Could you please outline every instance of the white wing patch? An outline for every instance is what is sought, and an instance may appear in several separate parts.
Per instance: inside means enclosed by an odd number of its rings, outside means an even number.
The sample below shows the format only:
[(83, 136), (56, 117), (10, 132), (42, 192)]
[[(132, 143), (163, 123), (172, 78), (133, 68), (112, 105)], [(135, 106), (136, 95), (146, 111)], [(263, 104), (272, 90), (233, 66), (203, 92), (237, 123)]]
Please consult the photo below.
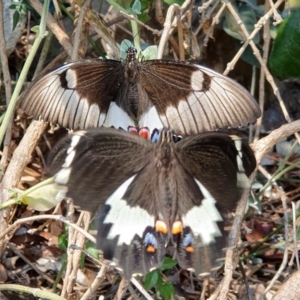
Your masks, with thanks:
[(122, 245), (124, 243), (130, 245), (135, 235), (142, 237), (146, 227), (149, 226), (154, 227), (155, 221), (154, 215), (153, 217), (145, 210), (139, 207), (132, 207), (128, 206), (126, 201), (122, 199), (128, 187), (134, 179), (135, 175), (123, 183), (107, 200), (104, 204), (110, 205), (110, 209), (103, 223), (106, 224), (111, 223), (113, 224), (107, 237), (109, 239), (113, 239), (117, 236), (119, 236), (118, 245)]
[(139, 128), (147, 127), (149, 130), (152, 135), (153, 130), (155, 129), (159, 130), (163, 128), (164, 126), (154, 105), (148, 111), (142, 114), (139, 121)]
[(204, 186), (197, 180), (195, 180), (201, 191), (204, 197), (201, 203), (201, 206), (194, 206), (186, 215), (182, 217), (183, 225), (191, 227), (195, 236), (200, 236), (202, 241), (203, 245), (207, 245), (210, 243), (215, 242), (215, 237), (223, 236), (217, 224), (218, 221), (223, 221), (222, 217), (219, 212), (215, 206), (216, 201)]
[(77, 79), (76, 72), (71, 69), (68, 69), (66, 72), (66, 73), (65, 77), (67, 81), (67, 85), (69, 89), (75, 89), (77, 86)]
[(237, 149), (238, 153), (236, 158), (237, 160), (238, 171), (237, 176), (237, 187), (242, 188), (249, 188), (250, 186), (250, 181), (248, 177), (246, 176), (244, 166), (243, 168), (242, 155), (243, 157), (242, 148), (242, 141), (240, 137), (235, 135), (230, 135), (231, 139), (234, 141), (236, 149)]
[(111, 102), (106, 116), (105, 121), (103, 125), (105, 127), (113, 127), (117, 129), (121, 128), (127, 131), (129, 125), (130, 126), (135, 126), (135, 124), (132, 118), (121, 108), (114, 102)]
[(54, 179), (55, 182), (62, 185), (66, 185), (68, 183), (71, 172), (71, 168), (70, 167), (72, 163), (76, 153), (75, 149), (74, 149), (78, 143), (81, 137), (84, 133), (84, 131), (79, 131), (78, 134), (74, 134), (72, 137), (70, 146), (67, 150), (67, 155), (61, 169), (55, 174)]

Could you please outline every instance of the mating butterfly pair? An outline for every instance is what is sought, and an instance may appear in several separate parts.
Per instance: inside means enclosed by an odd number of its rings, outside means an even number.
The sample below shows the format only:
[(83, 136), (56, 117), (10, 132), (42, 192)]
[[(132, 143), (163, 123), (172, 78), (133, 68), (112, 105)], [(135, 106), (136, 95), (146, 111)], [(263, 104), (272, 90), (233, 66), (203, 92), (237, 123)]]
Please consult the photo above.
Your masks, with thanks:
[(29, 114), (72, 129), (82, 129), (101, 126), (127, 129), (129, 126), (146, 127), (152, 132), (157, 128), (170, 127), (177, 134), (185, 135), (196, 134), (174, 143), (170, 131), (163, 129), (156, 144), (128, 133), (111, 129), (91, 129), (70, 135), (55, 147), (49, 159), (51, 174), (55, 176), (55, 182), (67, 189), (66, 195), (84, 210), (96, 212), (99, 206), (98, 247), (103, 250), (105, 258), (114, 260), (117, 265), (122, 268), (128, 278), (134, 273), (145, 273), (161, 264), (169, 239), (175, 245), (179, 264), (184, 268), (192, 268), (198, 272), (207, 272), (214, 264), (216, 258), (222, 256), (221, 250), (226, 244), (221, 225), (226, 218), (226, 211), (234, 207), (244, 190), (249, 188), (248, 178), (255, 167), (255, 159), (251, 150), (240, 138), (217, 132), (200, 133), (221, 128), (234, 127), (254, 122), (260, 114), (258, 105), (248, 92), (232, 80), (211, 70), (190, 63), (159, 60), (137, 62), (135, 49), (129, 48), (125, 62), (110, 60), (85, 60), (67, 65), (47, 75), (35, 83), (21, 96), (20, 105)]

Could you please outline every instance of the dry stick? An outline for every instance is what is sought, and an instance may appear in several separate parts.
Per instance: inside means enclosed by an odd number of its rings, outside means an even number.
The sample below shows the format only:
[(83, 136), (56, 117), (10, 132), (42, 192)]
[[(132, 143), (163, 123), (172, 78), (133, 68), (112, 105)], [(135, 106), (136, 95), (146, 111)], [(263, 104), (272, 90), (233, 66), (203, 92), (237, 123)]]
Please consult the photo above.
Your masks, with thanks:
[[(73, 47), (68, 36), (67, 35), (60, 27), (57, 21), (49, 14), (48, 13), (47, 20), (47, 25), (50, 30), (51, 30), (67, 53), (70, 58), (72, 54)], [(35, 10), (41, 15), (42, 13), (42, 5), (39, 0), (30, 0), (30, 3)]]
[[(291, 120), (288, 113), (279, 91), (276, 85), (272, 76), (269, 71), (260, 54), (260, 53), (255, 44), (251, 39), (249, 42), (255, 56), (258, 60), (265, 73), (267, 79), (271, 86), (272, 86), (274, 93), (277, 97), (282, 111), (285, 117), (286, 121), (290, 123), (292, 121)], [(228, 0), (224, 0), (224, 2), (231, 13), (239, 25), (243, 33), (247, 38), (249, 41), (249, 35), (242, 21), (239, 17), (237, 13), (232, 5)], [(299, 144), (300, 144), (300, 137), (297, 132), (296, 134), (295, 132), (295, 136)]]
[(269, 7), (270, 5), (273, 12), (273, 17), (275, 21), (276, 22), (273, 22), (274, 27), (275, 26), (281, 23), (282, 21), (282, 19), (280, 15), (277, 11), (272, 0), (269, 0)]
[[(72, 267), (71, 272), (69, 278), (71, 278), (72, 279), (67, 287), (67, 294), (71, 294), (73, 289), (73, 283), (74, 285), (73, 279), (75, 279), (77, 274), (80, 262), (81, 256), (81, 251), (73, 251), (72, 260)], [(82, 215), (82, 219), (77, 222), (78, 225), (83, 222), (85, 232), (86, 230), (87, 232), (90, 224), (91, 214), (88, 212), (82, 212), (81, 217)], [(75, 239), (74, 243), (81, 249), (84, 248), (86, 241), (85, 236), (79, 233), (75, 233)]]
[[(294, 256), (296, 260), (297, 269), (300, 270), (300, 266), (298, 252), (298, 247), (297, 234), (296, 217), (296, 207), (294, 202), (292, 200), (291, 205), (292, 203), (292, 207), (293, 225), (293, 233), (294, 251)], [(286, 195), (287, 197), (287, 192)]]
[[(2, 203), (6, 202), (9, 198), (9, 189), (14, 186), (16, 186), (20, 180), (23, 171), (26, 166), (32, 159), (31, 155), (35, 148), (39, 139), (43, 133), (47, 126), (47, 124), (43, 122), (39, 121), (33, 121), (27, 130), (24, 136), (19, 145), (15, 151), (6, 171), (2, 181), (0, 185), (0, 202)], [(8, 209), (0, 212), (0, 219), (2, 220), (0, 223), (0, 232), (4, 232), (8, 227), (8, 223), (10, 210)], [(2, 253), (4, 244), (0, 238), (0, 253)]]
[[(261, 112), (261, 117), (257, 120), (256, 125), (256, 129), (254, 138), (254, 142), (258, 140), (260, 135), (260, 131), (262, 123), (264, 111), (265, 97), (265, 74), (263, 68), (260, 69), (259, 91), (259, 104)], [(263, 60), (265, 64), (267, 64), (268, 56), (269, 56), (270, 40), (270, 36), (269, 27), (270, 25), (269, 18), (264, 25), (263, 36)], [(267, 0), (265, 3), (265, 12), (267, 12), (270, 8), (269, 2)]]
[(83, 296), (82, 295), (81, 300), (86, 300), (90, 299), (94, 294), (95, 296), (96, 291), (102, 282), (104, 281), (105, 277), (106, 268), (105, 264), (102, 264), (102, 265), (92, 284), (91, 285), (87, 290)]
[[(92, 10), (88, 8), (86, 11), (85, 15), (85, 19), (102, 40), (103, 39), (112, 49), (116, 56), (116, 60), (120, 58), (120, 51), (117, 45), (115, 40), (112, 37), (109, 31), (106, 27), (105, 25), (99, 18)], [(76, 3), (79, 7), (83, 5), (84, 1), (77, 0)]]
[[(223, 3), (221, 8), (218, 11), (216, 15), (213, 19), (212, 23), (209, 29), (203, 42), (203, 45), (206, 47), (210, 37), (212, 36), (211, 33), (215, 25), (218, 24), (222, 14), (226, 7), (226, 5), (227, 4)], [(219, 4), (219, 1), (217, 1), (215, 5)]]
[[(197, 36), (200, 31), (205, 23), (206, 23), (206, 21), (210, 20), (212, 13), (214, 13), (215, 9), (219, 6), (219, 1), (215, 1), (214, 5), (213, 6), (209, 11), (207, 14), (203, 15), (203, 18), (201, 17), (200, 23), (198, 28), (197, 28), (195, 32), (195, 36)], [(205, 3), (201, 6), (198, 9), (199, 13), (201, 13), (209, 7), (210, 5), (214, 0), (209, 0), (209, 1)], [(208, 32), (211, 32), (213, 28), (214, 24), (213, 23), (210, 27), (210, 31)]]
[[(236, 268), (238, 257), (236, 246), (238, 242), (240, 234), (240, 230), (244, 215), (248, 200), (249, 193), (249, 189), (245, 189), (239, 202), (236, 211), (231, 231), (230, 231), (228, 239), (228, 244), (229, 248), (226, 252), (226, 256), (224, 272), (224, 277), (221, 283), (213, 294), (209, 299), (210, 300), (216, 299), (223, 300), (227, 299), (227, 296), (232, 278), (233, 272)], [(252, 182), (256, 174), (256, 169), (252, 174), (249, 180)]]
[[(11, 79), (8, 65), (8, 61), (6, 51), (6, 41), (4, 37), (5, 37), (3, 15), (4, 17), (3, 10), (3, 1), (0, 1), (0, 36), (3, 38), (0, 38), (0, 47), (1, 67), (3, 75), (6, 99), (6, 104), (8, 105), (12, 95)], [(8, 157), (9, 151), (9, 147), (11, 139), (11, 132), (12, 122), (13, 118), (11, 116), (11, 120), (9, 123), (8, 128), (7, 126), (4, 142), (4, 146), (1, 160), (0, 165), (0, 167), (3, 171), (7, 166)]]
[(3, 291), (13, 291), (20, 292), (21, 295), (22, 293), (22, 297), (19, 298), (26, 299), (24, 295), (25, 292), (34, 296), (34, 299), (39, 299), (58, 300), (66, 300), (61, 297), (51, 292), (44, 290), (43, 290), (36, 288), (28, 287), (23, 285), (11, 284), (1, 284), (0, 287), (0, 292)]
[[(156, 35), (159, 36), (161, 35), (161, 30), (158, 30), (151, 27), (137, 19), (134, 15), (126, 13), (127, 12), (121, 11), (120, 10), (120, 14), (125, 18), (131, 21), (135, 21), (135, 22), (151, 32)], [(121, 26), (118, 27), (120, 27), (125, 31)]]
[(177, 18), (176, 18), (172, 21), (174, 14), (177, 13), (180, 15), (180, 20), (182, 20), (185, 18), (185, 14), (188, 10), (191, 4), (191, 0), (187, 0), (182, 4), (181, 8), (179, 5), (175, 4), (171, 5), (168, 10), (167, 13), (166, 20), (164, 24), (164, 28), (162, 34), (158, 48), (157, 54), (157, 58), (160, 59), (162, 58), (164, 49), (166, 44), (177, 25)]
[(180, 7), (178, 6), (180, 5), (174, 4), (170, 6), (167, 12), (166, 19), (164, 25), (164, 27), (159, 44), (157, 54), (157, 59), (161, 59), (162, 58), (164, 49), (167, 42), (171, 33), (171, 27), (172, 23), (171, 19), (172, 19), (176, 11), (179, 11)]
[[(8, 245), (11, 250), (19, 257), (25, 262), (36, 272), (43, 278), (49, 282), (49, 283), (53, 284), (54, 282), (54, 280), (45, 274), (46, 273), (42, 271), (38, 268), (27, 258), (26, 257), (21, 251), (17, 249), (17, 247), (13, 245), (13, 244), (9, 242)], [(59, 289), (62, 289), (62, 285), (59, 284), (57, 285)]]
[(84, 17), (86, 12), (90, 5), (91, 1), (92, 0), (86, 0), (82, 6), (79, 12), (79, 16), (76, 23), (74, 39), (73, 40), (73, 52), (71, 57), (71, 61), (75, 61), (78, 60), (78, 54), (79, 46), (81, 42), (82, 33), (84, 32), (83, 27)]
[(289, 222), (289, 218), (287, 210), (287, 206), (286, 202), (287, 198), (283, 191), (279, 189), (281, 194), (282, 206), (283, 204), (284, 217), (285, 245), (284, 253), (281, 265), (276, 273), (265, 290), (260, 297), (260, 300), (264, 299), (265, 296), (272, 287), (276, 281), (282, 273), (288, 261), (288, 241), (289, 237), (288, 230)]
[[(255, 24), (254, 28), (255, 28), (244, 43), (242, 47), (240, 49), (236, 54), (232, 60), (232, 61), (227, 64), (227, 67), (226, 70), (222, 73), (227, 76), (231, 69), (232, 70), (239, 59), (249, 44), (250, 40), (252, 40), (255, 36), (261, 29), (264, 25), (269, 19), (272, 15), (273, 13), (273, 9), (271, 9), (262, 17), (261, 17), (259, 21)], [(277, 8), (285, 1), (283, 0), (279, 0), (275, 3), (274, 7)]]
[(259, 164), (265, 154), (267, 154), (270, 149), (279, 142), (283, 139), (298, 132), (300, 132), (300, 120), (298, 120), (293, 122), (283, 125), (279, 128), (273, 131), (267, 136), (263, 138), (251, 145), (252, 149), (254, 150), (257, 162)]
[(3, 231), (1, 231), (0, 235), (0, 239), (1, 241), (4, 237), (4, 236), (8, 234), (12, 231), (13, 231), (20, 226), (19, 225), (24, 223), (37, 221), (38, 220), (45, 220), (43, 219), (50, 220), (54, 220), (62, 222), (72, 227), (82, 234), (93, 243), (96, 243), (96, 239), (90, 234), (84, 230), (84, 229), (70, 221), (66, 218), (60, 215), (37, 215), (39, 216), (34, 216), (20, 219), (16, 220), (13, 224), (8, 227)]
[(48, 54), (53, 38), (53, 33), (50, 31), (49, 31), (47, 36), (46, 36), (42, 51), (41, 52), (39, 56), (39, 60), (33, 76), (33, 80), (34, 79), (40, 74), (43, 69), (44, 64), (47, 58)]
[(180, 21), (180, 16), (177, 11), (176, 16), (177, 20), (177, 24), (178, 38), (179, 54), (179, 58), (182, 62), (183, 61), (185, 57), (184, 53), (183, 40), (183, 25), (181, 19)]
[[(69, 292), (71, 291), (68, 291), (70, 285), (72, 285), (75, 278), (71, 278), (70, 274), (71, 274), (72, 270), (73, 258), (74, 251), (70, 246), (76, 242), (76, 232), (75, 230), (72, 226), (68, 231), (68, 241), (67, 258), (67, 262), (64, 281), (63, 289), (61, 293), (61, 297), (67, 298)], [(73, 202), (69, 202), (68, 208), (67, 211), (68, 216), (72, 216), (75, 212), (75, 208), (74, 207)], [(81, 213), (78, 220), (77, 221), (77, 225), (81, 225), (82, 214), (83, 213)]]

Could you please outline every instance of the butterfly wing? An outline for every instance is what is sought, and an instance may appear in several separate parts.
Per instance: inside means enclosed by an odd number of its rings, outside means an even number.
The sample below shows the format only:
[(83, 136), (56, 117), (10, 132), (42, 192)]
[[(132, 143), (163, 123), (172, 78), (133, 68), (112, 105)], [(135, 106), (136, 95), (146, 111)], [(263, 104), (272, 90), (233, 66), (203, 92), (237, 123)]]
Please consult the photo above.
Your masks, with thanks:
[[(141, 69), (140, 81), (149, 99), (154, 106), (165, 127), (172, 128), (176, 134), (189, 135), (224, 128), (240, 126), (255, 122), (261, 113), (258, 105), (256, 101), (246, 89), (236, 82), (228, 77), (201, 66), (194, 64), (172, 61), (155, 60), (142, 62)], [(152, 108), (145, 112), (140, 118), (140, 127), (145, 126), (149, 118), (148, 114), (155, 115)]]
[(60, 185), (67, 187), (67, 191), (66, 196), (72, 198), (75, 204), (79, 206), (84, 210), (95, 212), (105, 201), (110, 196), (127, 180), (133, 176), (146, 165), (151, 158), (151, 149), (153, 145), (148, 141), (132, 134), (110, 128), (96, 128), (85, 131), (78, 131), (68, 136), (54, 147), (48, 158), (49, 169), (48, 174), (55, 177), (55, 182)]
[(41, 117), (42, 119), (64, 127), (76, 130), (102, 126), (119, 128), (120, 127), (126, 130), (129, 125), (134, 126), (134, 122), (130, 116), (114, 102), (117, 98), (120, 86), (123, 81), (124, 72), (121, 61), (94, 59), (89, 59), (76, 62), (65, 65), (34, 82), (29, 86), (21, 96), (20, 102), (20, 106), (27, 114), (37, 118)]
[(178, 203), (178, 213), (181, 217), (183, 229), (177, 234), (172, 237), (177, 247), (178, 261), (181, 266), (187, 268), (194, 268), (197, 273), (207, 272), (211, 267), (215, 266), (215, 259), (222, 257), (222, 248), (226, 246), (226, 239), (223, 228), (224, 224), (228, 221), (227, 216), (227, 212), (236, 206), (241, 197), (244, 190), (250, 187), (249, 177), (256, 167), (256, 163), (254, 155), (249, 146), (244, 142), (239, 137), (217, 132), (212, 132), (186, 138), (175, 144), (176, 151), (178, 160), (188, 174), (189, 182), (193, 182), (198, 192), (197, 198), (186, 197), (188, 191), (185, 187), (185, 185), (181, 185), (184, 189), (179, 192)]
[(163, 203), (163, 195), (159, 193), (159, 185), (164, 186), (164, 183), (160, 181), (161, 177), (157, 174), (154, 161), (152, 159), (139, 173), (132, 177), (116, 190), (116, 192), (107, 199), (104, 206), (101, 207), (98, 214), (98, 224), (97, 245), (103, 252), (105, 258), (113, 260), (117, 267), (122, 269), (126, 278), (131, 278), (132, 274), (147, 274), (151, 269), (159, 267), (162, 263), (165, 253), (165, 245), (169, 238), (165, 230), (158, 230), (157, 224), (162, 208), (160, 204)]

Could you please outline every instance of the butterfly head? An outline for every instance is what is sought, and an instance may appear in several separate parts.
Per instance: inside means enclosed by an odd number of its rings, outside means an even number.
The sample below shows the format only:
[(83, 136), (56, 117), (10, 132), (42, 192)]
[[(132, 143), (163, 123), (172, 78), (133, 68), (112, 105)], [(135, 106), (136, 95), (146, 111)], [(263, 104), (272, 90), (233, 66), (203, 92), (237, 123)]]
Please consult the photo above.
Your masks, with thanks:
[(136, 60), (137, 50), (137, 49), (133, 47), (129, 47), (126, 52), (126, 59), (128, 63), (132, 62)]

